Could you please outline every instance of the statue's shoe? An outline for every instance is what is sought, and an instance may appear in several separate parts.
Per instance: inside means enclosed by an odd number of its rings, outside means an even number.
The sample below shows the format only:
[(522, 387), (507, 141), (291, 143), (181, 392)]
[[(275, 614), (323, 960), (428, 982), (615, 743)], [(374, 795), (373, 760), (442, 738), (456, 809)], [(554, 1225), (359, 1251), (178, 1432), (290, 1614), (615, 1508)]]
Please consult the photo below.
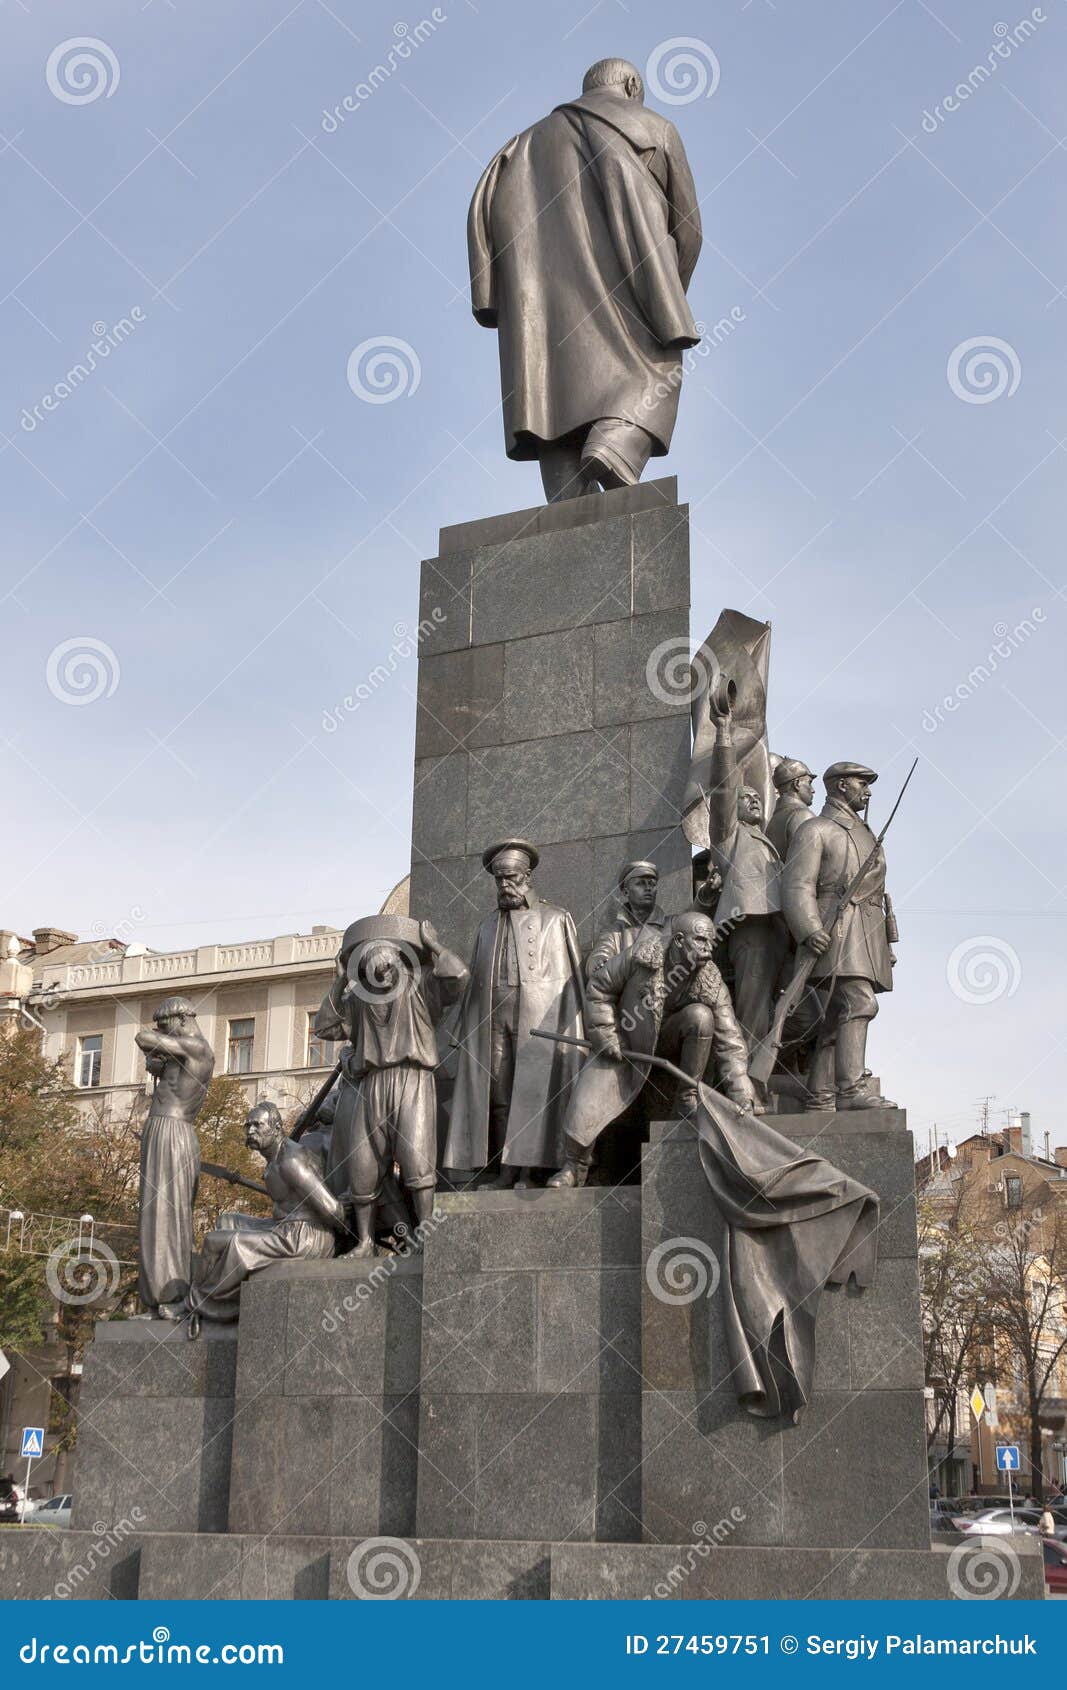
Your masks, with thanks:
[(862, 1093), (855, 1096), (838, 1099), (836, 1107), (840, 1111), (868, 1110), (877, 1109), (893, 1109), (899, 1107), (894, 1102), (878, 1094)]
[(832, 1111), (836, 1110), (839, 1106), (834, 1093), (823, 1093), (811, 1095), (804, 1106), (805, 1112)]
[(546, 1183), (546, 1189), (578, 1189), (585, 1185), (588, 1174), (588, 1169), (572, 1162), (567, 1162), (562, 1169), (551, 1177)]

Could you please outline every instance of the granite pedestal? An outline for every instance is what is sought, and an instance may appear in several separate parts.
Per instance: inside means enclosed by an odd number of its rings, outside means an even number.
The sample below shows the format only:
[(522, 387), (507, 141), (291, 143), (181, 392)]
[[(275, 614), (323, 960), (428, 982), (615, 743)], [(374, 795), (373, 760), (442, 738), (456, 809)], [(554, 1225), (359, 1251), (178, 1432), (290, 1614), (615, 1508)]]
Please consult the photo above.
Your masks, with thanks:
[(237, 1534), (404, 1535), (414, 1530), (423, 1261), (414, 1257), (293, 1262), (265, 1269), (242, 1288), (227, 1529)]
[[(929, 1550), (930, 1543), (912, 1142), (902, 1110), (775, 1116), (775, 1129), (875, 1190), (881, 1199), (875, 1284), (827, 1289), (819, 1300), (814, 1393), (797, 1426), (757, 1419), (738, 1405), (730, 1372), (719, 1297), (667, 1302), (654, 1274), (644, 1284), (643, 1519), (646, 1542), (677, 1541), (700, 1522), (728, 1522), (729, 1543), (804, 1548)], [(715, 1263), (724, 1262), (724, 1227), (701, 1172), (695, 1129), (689, 1122), (657, 1123), (643, 1161), (643, 1254), (671, 1240), (695, 1240)]]
[(427, 1243), (424, 1275), (417, 1531), (426, 1538), (626, 1541), (640, 1538), (640, 1191), (630, 1187), (569, 1192), (537, 1190), (438, 1197), (442, 1222)]
[(441, 530), (439, 556), (422, 564), (410, 908), (432, 920), (447, 943), (465, 954), (479, 920), (492, 905), (479, 854), (493, 839), (520, 833), (541, 846), (540, 895), (571, 910), (584, 943), (590, 943), (622, 860), (649, 856), (660, 865), (663, 907), (684, 909), (691, 899), (690, 850), (679, 821), (690, 757), (690, 705), (676, 667), (670, 688), (671, 657), (686, 662), (689, 636), (688, 508), (677, 504), (673, 478)]

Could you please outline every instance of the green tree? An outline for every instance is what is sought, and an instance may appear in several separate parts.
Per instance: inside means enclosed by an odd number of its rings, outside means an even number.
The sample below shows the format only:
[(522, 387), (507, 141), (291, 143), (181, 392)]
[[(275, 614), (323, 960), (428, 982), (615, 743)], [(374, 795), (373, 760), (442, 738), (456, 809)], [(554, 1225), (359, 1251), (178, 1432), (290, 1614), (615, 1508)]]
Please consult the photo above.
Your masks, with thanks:
[(0, 1350), (22, 1353), (36, 1349), (44, 1343), (52, 1302), (45, 1283), (43, 1261), (39, 1258), (22, 1254), (15, 1250), (6, 1249), (0, 1252)]
[[(250, 1179), (262, 1180), (263, 1164), (247, 1147), (245, 1141), (245, 1123), (249, 1107), (242, 1082), (233, 1075), (219, 1075), (212, 1079), (196, 1124), (202, 1159), (225, 1167)], [(201, 1176), (195, 1218), (198, 1239), (213, 1226), (220, 1208), (239, 1208), (253, 1214), (270, 1215), (270, 1199), (244, 1188), (229, 1186), (212, 1176)]]

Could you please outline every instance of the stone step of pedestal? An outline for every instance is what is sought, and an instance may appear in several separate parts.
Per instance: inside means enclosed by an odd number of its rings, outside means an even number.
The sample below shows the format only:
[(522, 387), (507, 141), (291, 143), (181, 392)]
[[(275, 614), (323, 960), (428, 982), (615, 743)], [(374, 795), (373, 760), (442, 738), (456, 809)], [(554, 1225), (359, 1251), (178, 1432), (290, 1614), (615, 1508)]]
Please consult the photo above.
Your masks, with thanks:
[(675, 1545), (489, 1540), (168, 1533), (142, 1533), (112, 1544), (92, 1533), (11, 1527), (0, 1533), (0, 1598), (32, 1600), (348, 1600), (387, 1595), (416, 1600), (669, 1600), (854, 1599), (949, 1600), (985, 1595), (1004, 1600), (1041, 1600), (1046, 1594), (1041, 1553), (1032, 1537), (972, 1537), (922, 1550), (738, 1547), (703, 1540)]

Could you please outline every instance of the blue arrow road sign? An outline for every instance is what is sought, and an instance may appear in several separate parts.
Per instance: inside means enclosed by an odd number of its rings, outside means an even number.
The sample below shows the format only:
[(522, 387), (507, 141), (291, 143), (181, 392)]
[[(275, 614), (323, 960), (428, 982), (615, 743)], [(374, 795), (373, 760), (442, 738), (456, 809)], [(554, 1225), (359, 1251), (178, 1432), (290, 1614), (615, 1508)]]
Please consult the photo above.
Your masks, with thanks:
[(1020, 1466), (1020, 1455), (1019, 1446), (1006, 1444), (996, 1446), (996, 1463), (998, 1471), (1018, 1471)]
[(43, 1453), (44, 1427), (24, 1427), (22, 1433), (22, 1439), (20, 1455), (24, 1458), (31, 1458), (40, 1457)]

